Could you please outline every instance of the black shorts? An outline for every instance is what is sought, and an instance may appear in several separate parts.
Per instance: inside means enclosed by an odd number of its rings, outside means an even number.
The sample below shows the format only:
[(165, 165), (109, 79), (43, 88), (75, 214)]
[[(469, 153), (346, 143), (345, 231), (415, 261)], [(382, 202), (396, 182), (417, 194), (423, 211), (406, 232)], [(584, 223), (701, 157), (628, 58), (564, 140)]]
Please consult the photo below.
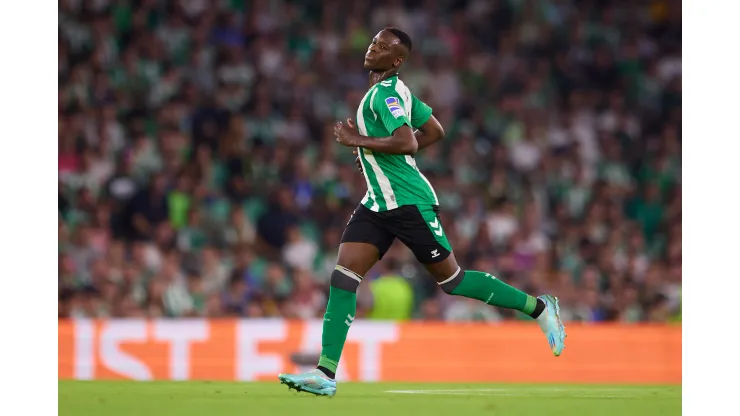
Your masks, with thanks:
[(341, 242), (356, 242), (372, 244), (379, 249), (381, 259), (397, 238), (412, 251), (418, 261), (424, 264), (430, 264), (439, 262), (447, 258), (452, 250), (439, 218), (439, 206), (425, 205), (420, 206), (412, 205), (406, 205), (386, 212), (374, 212), (360, 204), (353, 213), (342, 235)]

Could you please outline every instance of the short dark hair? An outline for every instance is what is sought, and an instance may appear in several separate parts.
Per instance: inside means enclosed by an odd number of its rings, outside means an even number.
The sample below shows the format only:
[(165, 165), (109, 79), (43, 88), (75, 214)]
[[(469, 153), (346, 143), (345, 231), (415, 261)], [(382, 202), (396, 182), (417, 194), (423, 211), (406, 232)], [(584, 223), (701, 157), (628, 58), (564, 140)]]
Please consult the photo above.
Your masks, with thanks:
[(394, 34), (400, 41), (408, 50), (410, 52), (412, 49), (412, 41), (409, 35), (403, 31), (397, 28), (393, 27), (387, 27), (383, 30), (386, 30)]

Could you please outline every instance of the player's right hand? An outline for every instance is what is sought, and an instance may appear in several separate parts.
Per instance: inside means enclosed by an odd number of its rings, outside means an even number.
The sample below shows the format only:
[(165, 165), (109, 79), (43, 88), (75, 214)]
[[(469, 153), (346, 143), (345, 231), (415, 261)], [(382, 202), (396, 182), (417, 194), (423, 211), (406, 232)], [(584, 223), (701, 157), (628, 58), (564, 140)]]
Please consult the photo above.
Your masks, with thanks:
[(361, 163), (359, 155), (357, 149), (355, 149), (354, 151), (353, 149), (353, 154), (357, 155), (355, 162), (359, 172), (362, 173), (363, 173), (362, 163)]

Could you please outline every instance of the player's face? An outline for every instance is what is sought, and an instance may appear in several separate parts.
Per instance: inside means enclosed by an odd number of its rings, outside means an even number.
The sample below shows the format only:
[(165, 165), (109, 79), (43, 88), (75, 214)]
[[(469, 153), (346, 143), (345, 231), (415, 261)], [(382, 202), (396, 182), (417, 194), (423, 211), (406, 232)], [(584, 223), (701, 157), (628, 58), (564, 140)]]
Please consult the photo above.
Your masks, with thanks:
[(399, 66), (403, 61), (402, 52), (401, 50), (402, 46), (398, 38), (390, 32), (384, 31), (380, 31), (373, 39), (367, 50), (365, 57), (364, 68), (375, 71), (386, 71)]

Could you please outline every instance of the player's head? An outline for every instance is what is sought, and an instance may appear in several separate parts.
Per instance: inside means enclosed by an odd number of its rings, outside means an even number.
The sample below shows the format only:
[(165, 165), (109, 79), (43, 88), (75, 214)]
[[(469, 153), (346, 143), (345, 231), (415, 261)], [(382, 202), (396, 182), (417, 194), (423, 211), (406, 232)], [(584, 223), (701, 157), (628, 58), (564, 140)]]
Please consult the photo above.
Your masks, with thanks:
[(404, 63), (412, 48), (412, 41), (408, 34), (396, 28), (389, 27), (380, 31), (373, 39), (369, 46), (365, 56), (364, 67), (372, 71), (383, 72), (399, 68)]

